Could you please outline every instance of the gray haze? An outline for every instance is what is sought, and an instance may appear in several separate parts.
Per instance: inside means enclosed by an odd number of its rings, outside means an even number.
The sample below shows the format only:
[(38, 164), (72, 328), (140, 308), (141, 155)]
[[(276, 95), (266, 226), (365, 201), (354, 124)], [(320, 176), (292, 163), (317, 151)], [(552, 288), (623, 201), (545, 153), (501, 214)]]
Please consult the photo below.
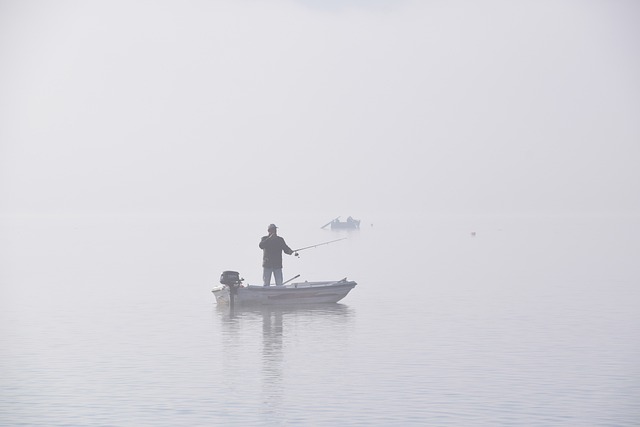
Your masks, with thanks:
[[(640, 415), (640, 263), (640, 1), (475, 1), (295, 0), (67, 1), (0, 0), (0, 425), (60, 426), (101, 425), (135, 426), (600, 426), (637, 425)], [(330, 306), (236, 311), (217, 305), (211, 292), (223, 270), (238, 270), (250, 285), (262, 283), (262, 253), (257, 244), (271, 221), (293, 249), (347, 237), (284, 259), (284, 277), (310, 281), (349, 278), (359, 284), (342, 302)], [(338, 231), (320, 226), (339, 215), (363, 220), (358, 231)]]
[(640, 211), (640, 20), (640, 3), (633, 1), (452, 1), (272, 1), (94, 1), (0, 1), (0, 214), (123, 213), (189, 213), (261, 211), (275, 217), (282, 212), (323, 212), (373, 216), (376, 212), (541, 214), (608, 213), (637, 215)]

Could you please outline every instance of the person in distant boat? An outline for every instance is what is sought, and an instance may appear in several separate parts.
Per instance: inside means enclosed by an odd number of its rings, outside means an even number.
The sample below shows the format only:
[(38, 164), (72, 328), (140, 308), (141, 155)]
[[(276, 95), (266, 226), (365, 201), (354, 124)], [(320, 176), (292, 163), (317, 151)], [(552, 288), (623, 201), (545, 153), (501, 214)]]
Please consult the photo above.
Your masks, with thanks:
[(259, 246), (263, 251), (263, 286), (270, 286), (272, 273), (275, 279), (276, 286), (282, 286), (283, 282), (282, 263), (282, 254), (283, 252), (289, 255), (293, 254), (294, 251), (288, 246), (283, 238), (277, 235), (277, 227), (273, 224), (268, 225), (268, 235), (262, 237)]

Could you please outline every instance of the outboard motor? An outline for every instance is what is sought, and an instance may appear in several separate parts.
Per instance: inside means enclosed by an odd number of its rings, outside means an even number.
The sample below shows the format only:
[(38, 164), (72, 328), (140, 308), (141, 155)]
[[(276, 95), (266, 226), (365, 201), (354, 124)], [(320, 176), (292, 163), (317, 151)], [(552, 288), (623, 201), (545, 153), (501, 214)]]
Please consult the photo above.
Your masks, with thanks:
[(230, 308), (234, 308), (235, 295), (236, 295), (241, 284), (244, 279), (240, 278), (239, 273), (235, 271), (223, 271), (220, 278), (220, 283), (229, 287), (229, 294)]
[(234, 271), (223, 271), (220, 277), (220, 283), (226, 285), (230, 287), (240, 285), (243, 279), (241, 279), (238, 272)]

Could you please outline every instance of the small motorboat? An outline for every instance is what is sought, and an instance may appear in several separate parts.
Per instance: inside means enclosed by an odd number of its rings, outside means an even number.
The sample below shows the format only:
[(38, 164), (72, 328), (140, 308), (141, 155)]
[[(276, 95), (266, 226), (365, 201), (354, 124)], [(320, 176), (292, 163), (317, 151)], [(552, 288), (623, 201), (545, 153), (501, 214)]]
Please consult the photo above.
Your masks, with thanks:
[(218, 304), (230, 304), (233, 293), (234, 304), (243, 305), (284, 305), (307, 304), (335, 303), (343, 299), (358, 283), (345, 279), (330, 281), (300, 282), (286, 283), (281, 286), (244, 285), (237, 272), (231, 271), (226, 271), (222, 273), (220, 281), (222, 285), (214, 287), (212, 291)]
[(357, 220), (349, 216), (346, 221), (340, 221), (338, 217), (326, 224), (320, 228), (324, 228), (330, 225), (330, 229), (360, 229), (360, 220)]

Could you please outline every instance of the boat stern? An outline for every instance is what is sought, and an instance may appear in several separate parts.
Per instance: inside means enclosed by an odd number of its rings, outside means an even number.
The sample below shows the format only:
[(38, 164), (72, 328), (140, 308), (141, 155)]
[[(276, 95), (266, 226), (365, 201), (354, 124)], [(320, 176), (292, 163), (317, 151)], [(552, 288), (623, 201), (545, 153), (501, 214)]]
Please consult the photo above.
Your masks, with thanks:
[(229, 295), (229, 290), (228, 286), (224, 285), (220, 285), (222, 286), (217, 286), (212, 289), (212, 292), (214, 295), (218, 304), (229, 304), (230, 300)]

